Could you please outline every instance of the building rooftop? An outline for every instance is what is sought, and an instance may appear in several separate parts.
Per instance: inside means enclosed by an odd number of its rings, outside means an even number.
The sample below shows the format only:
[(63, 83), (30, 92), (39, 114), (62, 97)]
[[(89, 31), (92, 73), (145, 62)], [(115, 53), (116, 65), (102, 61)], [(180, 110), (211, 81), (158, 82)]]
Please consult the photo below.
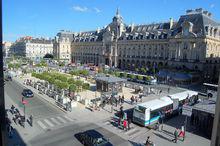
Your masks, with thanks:
[(200, 111), (207, 112), (208, 113), (215, 114), (216, 99), (217, 98), (211, 98), (207, 100), (204, 100), (198, 103), (193, 106), (193, 109)]
[(115, 77), (109, 76), (111, 77), (101, 76), (100, 77), (96, 77), (96, 81), (101, 81), (109, 83), (114, 83), (121, 82), (125, 82), (126, 80), (121, 78)]

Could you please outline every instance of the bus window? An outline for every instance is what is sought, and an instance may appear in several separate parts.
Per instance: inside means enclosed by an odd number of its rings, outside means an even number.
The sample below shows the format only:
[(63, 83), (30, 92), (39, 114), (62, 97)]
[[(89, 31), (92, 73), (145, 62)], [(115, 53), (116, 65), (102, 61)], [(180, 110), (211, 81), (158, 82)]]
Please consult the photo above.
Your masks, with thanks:
[(144, 114), (145, 114), (145, 112), (146, 108), (141, 106), (139, 106), (136, 108), (135, 109)]
[(151, 111), (150, 116), (151, 119), (160, 115), (158, 110), (154, 110), (156, 111)]

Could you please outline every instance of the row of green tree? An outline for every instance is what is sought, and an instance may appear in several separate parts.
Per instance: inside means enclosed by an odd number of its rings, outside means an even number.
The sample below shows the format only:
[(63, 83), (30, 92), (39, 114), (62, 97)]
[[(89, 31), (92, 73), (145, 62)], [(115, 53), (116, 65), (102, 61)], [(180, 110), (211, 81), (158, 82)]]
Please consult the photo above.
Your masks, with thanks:
[(34, 66), (39, 67), (47, 67), (47, 64), (45, 60), (41, 60), (40, 63), (39, 63)]
[(90, 89), (90, 85), (88, 83), (84, 83), (84, 82), (80, 80), (76, 80), (71, 77), (67, 77), (66, 75), (58, 73), (51, 73), (47, 72), (39, 73), (34, 72), (33, 71), (32, 76), (38, 78), (42, 80), (48, 81), (49, 83), (54, 85), (60, 89), (68, 89), (73, 92), (78, 92), (82, 90), (88, 90)]
[(86, 76), (90, 75), (89, 74), (89, 71), (87, 70), (73, 70), (72, 72), (71, 70), (69, 74), (77, 76), (81, 75)]
[(19, 63), (9, 63), (8, 66), (9, 69), (17, 69), (21, 67), (21, 64)]

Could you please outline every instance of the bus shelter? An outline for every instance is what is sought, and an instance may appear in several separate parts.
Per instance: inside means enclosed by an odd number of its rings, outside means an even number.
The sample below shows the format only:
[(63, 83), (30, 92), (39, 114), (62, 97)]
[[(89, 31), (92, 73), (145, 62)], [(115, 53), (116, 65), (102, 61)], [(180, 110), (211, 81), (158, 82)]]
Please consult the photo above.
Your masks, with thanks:
[(105, 77), (100, 76), (102, 77), (97, 77), (96, 80), (96, 87), (97, 91), (102, 92), (122, 92), (122, 89), (123, 85), (126, 81), (126, 80), (121, 78), (109, 76), (110, 77), (103, 76)]

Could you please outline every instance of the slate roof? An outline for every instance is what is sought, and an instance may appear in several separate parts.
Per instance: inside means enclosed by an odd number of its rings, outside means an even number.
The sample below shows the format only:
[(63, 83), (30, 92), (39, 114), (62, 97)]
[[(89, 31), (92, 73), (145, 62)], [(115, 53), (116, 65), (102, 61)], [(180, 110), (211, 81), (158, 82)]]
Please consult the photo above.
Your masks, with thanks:
[(121, 78), (110, 76), (111, 77), (107, 77), (99, 76), (101, 77), (96, 77), (96, 81), (101, 81), (109, 83), (123, 82), (127, 81), (126, 80)]
[[(119, 40), (129, 40), (150, 39), (166, 39), (170, 36), (174, 36), (181, 32), (182, 32), (182, 24), (185, 20), (193, 24), (193, 30), (192, 30), (197, 36), (201, 36), (206, 35), (205, 27), (207, 26), (212, 27), (219, 27), (220, 29), (220, 23), (219, 23), (215, 21), (211, 18), (211, 13), (207, 12), (209, 11), (204, 11), (200, 8), (201, 9), (191, 10), (187, 10), (187, 14), (180, 16), (179, 20), (177, 22), (173, 22), (172, 28), (170, 28), (170, 22), (157, 23), (147, 24), (148, 25), (142, 24), (144, 25), (129, 26), (125, 24), (122, 22), (122, 18), (119, 14), (118, 12), (116, 16), (114, 16), (113, 20), (114, 22), (114, 18), (119, 20), (119, 22), (116, 22), (122, 24), (125, 28), (125, 30), (119, 38)], [(102, 41), (103, 39), (103, 34), (107, 31), (108, 31), (106, 26), (105, 28), (101, 29), (98, 31), (89, 31), (77, 33), (78, 34), (73, 35), (73, 41), (76, 42), (93, 42)], [(115, 23), (111, 22), (108, 26), (111, 28)], [(114, 32), (114, 34), (118, 34), (116, 33)]]
[(198, 34), (206, 35), (205, 31), (205, 27), (208, 26), (216, 27), (220, 27), (220, 24), (212, 19), (211, 16), (209, 16), (201, 12), (199, 13), (194, 13), (190, 14), (182, 15), (177, 23), (176, 28), (175, 26), (175, 30), (173, 34), (174, 35), (180, 32), (181, 30), (182, 32), (182, 28), (181, 24), (185, 21), (188, 21), (192, 23), (193, 25), (193, 33)]

